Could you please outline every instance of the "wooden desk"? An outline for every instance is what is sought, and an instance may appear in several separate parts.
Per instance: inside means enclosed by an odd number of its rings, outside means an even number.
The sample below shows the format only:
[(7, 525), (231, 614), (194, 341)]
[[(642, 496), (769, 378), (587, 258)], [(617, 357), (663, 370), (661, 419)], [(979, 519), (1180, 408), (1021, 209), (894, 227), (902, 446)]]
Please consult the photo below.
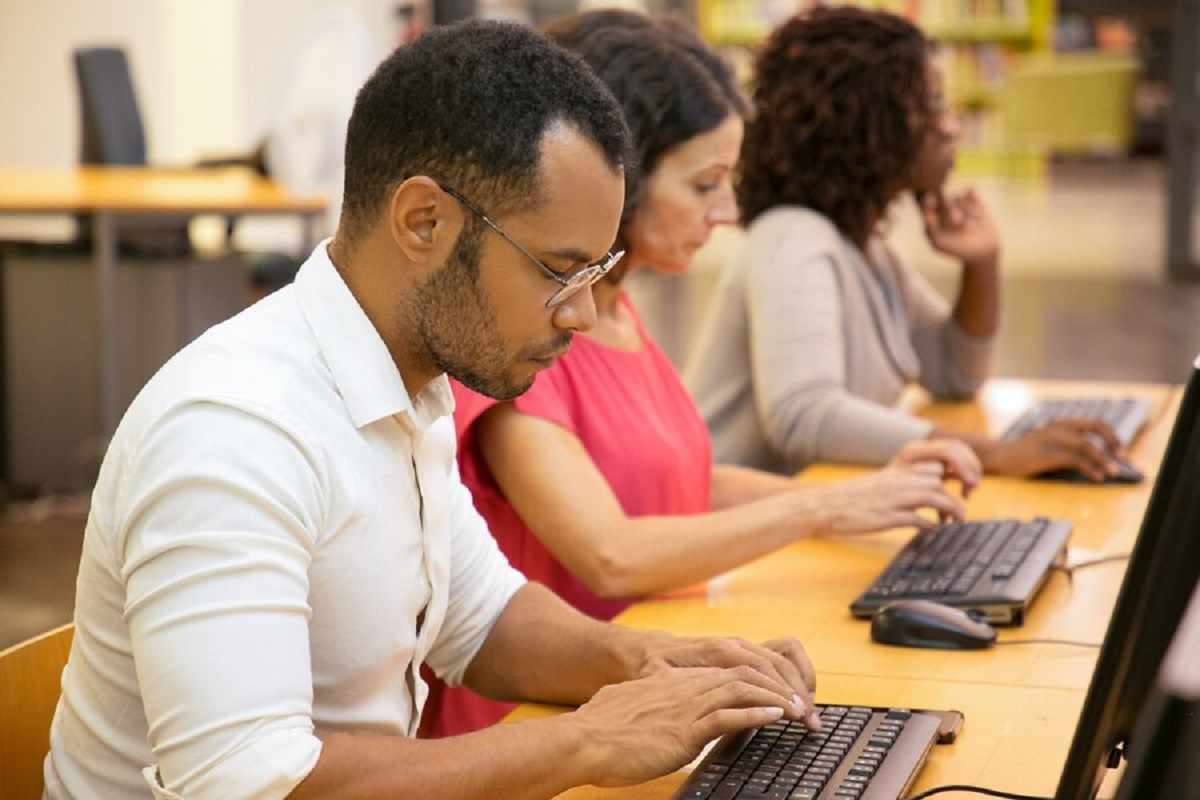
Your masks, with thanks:
[(99, 321), (101, 430), (106, 437), (114, 431), (121, 414), (117, 376), (120, 355), (116, 343), (116, 327), (120, 318), (120, 294), (116, 291), (117, 221), (124, 216), (155, 216), (186, 217), (207, 213), (223, 215), (272, 214), (298, 215), (304, 220), (306, 241), (311, 247), (313, 223), (327, 206), (324, 197), (298, 197), (290, 195), (273, 182), (243, 168), (197, 169), (162, 169), (131, 167), (85, 167), (57, 170), (0, 169), (0, 214), (87, 213), (93, 215), (93, 242), (94, 288)]
[[(697, 635), (738, 635), (755, 641), (790, 635), (803, 642), (819, 673), (818, 702), (956, 709), (967, 715), (963, 736), (956, 745), (937, 748), (918, 780), (917, 790), (959, 782), (1048, 797), (1055, 789), (1097, 657), (1097, 649), (1047, 644), (1013, 644), (982, 651), (947, 651), (893, 648), (870, 643), (868, 623), (851, 618), (847, 605), (885, 565), (912, 532), (896, 531), (879, 535), (803, 541), (696, 588), (634, 604), (617, 619), (623, 625)], [(997, 433), (1037, 396), (1133, 393), (1152, 398), (1158, 410), (1130, 453), (1148, 479), (1136, 486), (1099, 486), (987, 478), (968, 502), (968, 515), (973, 518), (1052, 516), (1073, 520), (1072, 562), (1104, 553), (1128, 552), (1133, 545), (1178, 406), (1179, 394), (1173, 387), (1055, 382), (992, 381), (973, 404), (930, 404), (918, 397), (910, 402), (915, 412), (949, 426)], [(1057, 638), (1100, 643), (1125, 570), (1125, 561), (1083, 569), (1070, 580), (1063, 574), (1053, 574), (1021, 628), (1001, 629), (1000, 640)], [(642, 786), (617, 790), (582, 788), (565, 793), (561, 798), (667, 798), (682, 779), (677, 773)], [(830, 481), (862, 473), (861, 467), (819, 466), (806, 471), (800, 481)], [(543, 707), (524, 706), (513, 718), (557, 712)]]
[[(819, 669), (918, 679), (946, 671), (965, 681), (992, 684), (1086, 689), (1097, 654), (1096, 649), (1050, 644), (1014, 644), (975, 653), (886, 648), (870, 643), (866, 622), (853, 622), (845, 608), (882, 569), (911, 534), (899, 531), (877, 536), (803, 542), (728, 577), (727, 581), (770, 585), (778, 596), (787, 598), (789, 616), (805, 619), (810, 632), (800, 635)], [(987, 386), (976, 403), (916, 405), (916, 412), (949, 426), (999, 433), (1036, 396), (1138, 394), (1154, 401), (1156, 412), (1131, 451), (1132, 460), (1146, 472), (1146, 481), (1134, 486), (1056, 483), (988, 477), (966, 503), (969, 517), (980, 518), (1049, 516), (1073, 521), (1068, 563), (1075, 563), (1108, 554), (1128, 553), (1133, 547), (1177, 409), (1179, 393), (1167, 386), (995, 381)], [(1102, 640), (1127, 562), (1120, 561), (1079, 570), (1071, 579), (1064, 573), (1052, 573), (1022, 627), (1001, 629), (1000, 640), (1053, 639), (1098, 643)], [(858, 468), (823, 466), (807, 471), (801, 481), (828, 481), (860, 473)]]
[[(790, 635), (801, 639), (821, 674), (829, 672), (914, 679), (946, 674), (977, 684), (1086, 689), (1097, 654), (1096, 649), (1047, 644), (1007, 645), (984, 651), (945, 651), (881, 647), (869, 641), (868, 622), (852, 619), (847, 606), (885, 566), (912, 533), (905, 529), (878, 535), (816, 539), (797, 543), (694, 589), (638, 603), (619, 616), (620, 623), (646, 629), (663, 628), (689, 635), (739, 635), (756, 641)], [(1073, 521), (1069, 561), (1076, 562), (1102, 554), (1130, 552), (1170, 430), (1178, 397), (1165, 386), (1122, 387), (1153, 398), (1164, 410), (1136, 442), (1131, 456), (1147, 472), (1147, 482), (1134, 486), (1049, 483), (988, 477), (967, 502), (968, 515), (975, 518), (1052, 516)], [(1102, 640), (1124, 571), (1125, 561), (1082, 569), (1070, 579), (1063, 573), (1052, 574), (1021, 628), (1000, 629), (1000, 641), (1048, 638), (1097, 643)], [(829, 481), (861, 474), (862, 468), (822, 466), (807, 470), (800, 481)], [(991, 386), (978, 404), (927, 407), (922, 414), (988, 414)], [(1057, 395), (1069, 386), (1039, 384)]]

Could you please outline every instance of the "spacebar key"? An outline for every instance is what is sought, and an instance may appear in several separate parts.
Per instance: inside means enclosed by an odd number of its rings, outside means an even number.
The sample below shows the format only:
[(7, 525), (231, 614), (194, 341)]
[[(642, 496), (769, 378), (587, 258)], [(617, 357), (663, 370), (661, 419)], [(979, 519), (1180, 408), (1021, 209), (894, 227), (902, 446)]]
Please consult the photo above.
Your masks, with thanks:
[(791, 800), (797, 796), (806, 800), (817, 797), (817, 794), (810, 794), (804, 793), (800, 794), (790, 793), (787, 788), (779, 787), (768, 788), (758, 791), (747, 786), (728, 794), (719, 793), (723, 787), (717, 787), (717, 791), (709, 795), (710, 800), (756, 800)]

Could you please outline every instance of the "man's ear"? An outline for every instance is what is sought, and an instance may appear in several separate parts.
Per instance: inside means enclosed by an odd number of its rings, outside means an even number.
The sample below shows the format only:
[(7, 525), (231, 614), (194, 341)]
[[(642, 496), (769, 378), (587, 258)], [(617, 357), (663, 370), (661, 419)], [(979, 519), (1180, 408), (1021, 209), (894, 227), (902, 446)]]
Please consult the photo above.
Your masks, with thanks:
[(428, 176), (416, 176), (405, 180), (393, 191), (389, 205), (389, 230), (394, 242), (412, 263), (442, 263), (448, 255), (462, 227), (462, 214), (458, 204)]

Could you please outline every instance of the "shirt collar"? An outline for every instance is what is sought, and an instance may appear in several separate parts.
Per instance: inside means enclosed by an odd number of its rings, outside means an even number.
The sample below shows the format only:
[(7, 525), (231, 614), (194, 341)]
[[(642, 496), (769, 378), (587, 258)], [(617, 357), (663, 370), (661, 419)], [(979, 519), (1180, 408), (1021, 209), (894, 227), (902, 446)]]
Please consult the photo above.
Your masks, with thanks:
[(328, 239), (319, 244), (297, 273), (294, 289), (302, 312), (312, 331), (332, 378), (354, 424), (359, 428), (393, 415), (410, 434), (423, 430), (438, 418), (451, 414), (454, 404), (447, 378), (443, 374), (421, 389), (414, 404), (404, 385), (401, 374), (383, 340), (330, 260), (327, 250)]

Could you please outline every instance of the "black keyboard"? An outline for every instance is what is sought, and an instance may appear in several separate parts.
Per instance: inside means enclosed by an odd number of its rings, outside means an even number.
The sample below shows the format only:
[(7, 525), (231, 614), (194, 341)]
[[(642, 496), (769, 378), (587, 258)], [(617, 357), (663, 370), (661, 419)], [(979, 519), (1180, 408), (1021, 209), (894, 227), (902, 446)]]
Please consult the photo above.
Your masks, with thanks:
[(676, 793), (672, 800), (716, 799), (720, 800), (895, 800), (906, 793), (936, 740), (940, 719), (935, 715), (899, 709), (827, 706), (818, 707), (824, 730), (812, 733), (799, 722), (784, 721), (722, 737)]
[(1148, 419), (1151, 411), (1151, 403), (1148, 399), (1139, 397), (1092, 397), (1088, 398), (1062, 398), (1044, 399), (1034, 404), (1009, 426), (1001, 438), (1012, 439), (1044, 426), (1055, 419), (1066, 418), (1098, 419), (1108, 423), (1121, 443), (1126, 446), (1130, 445)]
[(916, 533), (860, 597), (851, 604), (851, 612), (857, 617), (870, 617), (882, 604), (899, 599), (925, 599), (978, 611), (991, 622), (1002, 624), (1020, 624), (1026, 607), (1042, 584), (1051, 566), (1062, 559), (1071, 528), (1067, 521), (1036, 518), (1023, 522), (1013, 519), (976, 520), (949, 523)]

